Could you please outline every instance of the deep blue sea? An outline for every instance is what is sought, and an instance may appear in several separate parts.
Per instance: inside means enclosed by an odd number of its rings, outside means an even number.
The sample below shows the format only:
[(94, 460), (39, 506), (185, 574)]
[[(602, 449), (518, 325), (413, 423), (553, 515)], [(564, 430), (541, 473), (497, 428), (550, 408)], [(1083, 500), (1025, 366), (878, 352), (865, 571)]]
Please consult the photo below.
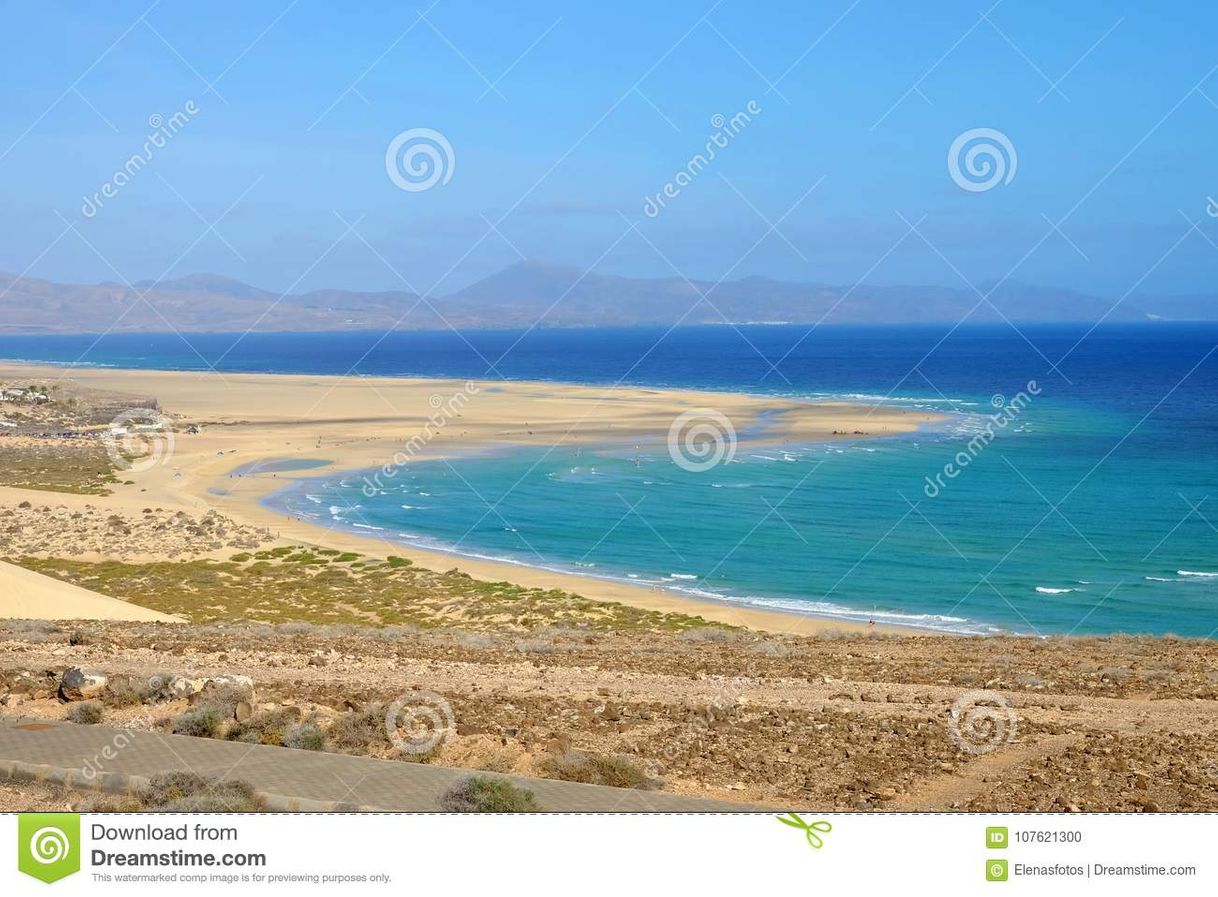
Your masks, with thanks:
[(701, 472), (682, 469), (663, 447), (518, 448), (480, 456), (413, 464), (369, 498), (360, 474), (306, 480), (271, 499), (296, 513), (430, 547), (648, 584), (725, 601), (964, 632), (1082, 633), (1145, 632), (1213, 637), (1218, 621), (1218, 325), (1151, 324), (1134, 326), (959, 327), (828, 327), (776, 326), (402, 333), (200, 335), (0, 336), (0, 358), (146, 368), (490, 378), (669, 386), (797, 396), (812, 402), (845, 399), (947, 411), (949, 423), (911, 436), (761, 448), (742, 438), (731, 461)]

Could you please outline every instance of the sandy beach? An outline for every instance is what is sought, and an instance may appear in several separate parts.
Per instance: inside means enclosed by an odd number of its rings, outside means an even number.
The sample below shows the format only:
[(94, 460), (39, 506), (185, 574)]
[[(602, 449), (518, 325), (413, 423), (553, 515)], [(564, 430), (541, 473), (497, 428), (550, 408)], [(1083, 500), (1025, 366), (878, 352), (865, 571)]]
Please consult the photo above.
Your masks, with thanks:
[[(436, 571), (456, 567), (478, 579), (576, 592), (587, 597), (655, 610), (692, 613), (723, 623), (792, 634), (878, 629), (848, 622), (734, 607), (606, 580), (436, 552), (316, 526), (267, 509), (260, 501), (293, 478), (447, 457), (509, 445), (540, 446), (614, 444), (655, 448), (665, 446), (673, 419), (689, 410), (712, 409), (728, 419), (742, 440), (767, 445), (905, 434), (938, 419), (933, 415), (896, 408), (872, 408), (841, 403), (814, 403), (730, 393), (519, 382), (176, 372), (63, 367), (0, 363), (0, 379), (66, 382), (105, 392), (155, 397), (174, 423), (173, 443), (157, 466), (123, 473), (130, 481), (106, 496), (57, 494), (0, 487), (0, 498), (7, 504), (25, 500), (71, 508), (97, 507), (136, 515), (149, 506), (199, 515), (215, 510), (240, 524), (270, 530), (279, 541), (314, 544), (378, 556), (394, 554)], [(234, 476), (233, 471), (281, 460), (326, 462), (324, 467), (290, 473), (270, 471)], [(155, 560), (166, 556), (160, 545), (124, 553), (130, 559)]]

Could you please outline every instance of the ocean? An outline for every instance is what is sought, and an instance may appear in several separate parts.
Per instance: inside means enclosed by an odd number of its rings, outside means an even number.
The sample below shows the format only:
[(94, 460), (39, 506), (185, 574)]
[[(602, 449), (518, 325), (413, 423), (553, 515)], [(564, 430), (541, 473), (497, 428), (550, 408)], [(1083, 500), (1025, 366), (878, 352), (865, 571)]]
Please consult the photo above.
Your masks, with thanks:
[(719, 601), (952, 632), (1052, 634), (1153, 633), (1212, 638), (1218, 630), (1218, 498), (1218, 325), (1147, 324), (1114, 326), (872, 327), (769, 325), (571, 330), (226, 335), (0, 336), (0, 358), (141, 368), (328, 374), (430, 376), (664, 386), (915, 407), (947, 413), (948, 422), (908, 436), (759, 447), (742, 438), (730, 460), (703, 471), (684, 469), (664, 447), (641, 450), (629, 445), (521, 448), (411, 465), (373, 490), (359, 472), (304, 480), (269, 499), (279, 508), (323, 522), (442, 550), (648, 585)]

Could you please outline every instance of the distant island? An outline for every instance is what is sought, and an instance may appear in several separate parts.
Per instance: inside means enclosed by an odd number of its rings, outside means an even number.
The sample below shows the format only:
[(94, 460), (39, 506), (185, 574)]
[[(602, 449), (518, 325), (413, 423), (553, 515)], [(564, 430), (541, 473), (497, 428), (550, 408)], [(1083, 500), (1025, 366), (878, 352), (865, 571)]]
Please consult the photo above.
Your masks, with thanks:
[[(846, 286), (785, 282), (755, 276), (717, 283), (679, 278), (629, 278), (528, 261), (518, 263), (458, 291), (424, 300), (409, 291), (362, 292), (331, 288), (284, 295), (215, 274), (198, 274), (161, 282), (68, 284), (0, 273), (0, 332), (9, 333), (299, 331), (403, 329), (562, 327), (774, 323), (890, 324), (993, 323), (1006, 319), (1023, 323), (1197, 321), (1218, 321), (1218, 297), (1209, 295), (1100, 297), (1063, 289), (1007, 282), (985, 297), (971, 290), (932, 286)], [(979, 283), (983, 295), (993, 287)]]

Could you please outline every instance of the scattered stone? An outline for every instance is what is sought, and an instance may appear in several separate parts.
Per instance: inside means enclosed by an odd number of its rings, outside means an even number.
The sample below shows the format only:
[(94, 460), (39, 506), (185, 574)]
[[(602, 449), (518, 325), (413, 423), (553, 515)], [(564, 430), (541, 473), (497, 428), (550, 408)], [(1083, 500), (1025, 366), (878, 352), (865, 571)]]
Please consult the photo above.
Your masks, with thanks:
[(107, 685), (108, 679), (104, 673), (98, 670), (73, 667), (65, 671), (59, 685), (58, 693), (61, 700), (70, 701), (85, 700), (93, 698), (101, 694)]

